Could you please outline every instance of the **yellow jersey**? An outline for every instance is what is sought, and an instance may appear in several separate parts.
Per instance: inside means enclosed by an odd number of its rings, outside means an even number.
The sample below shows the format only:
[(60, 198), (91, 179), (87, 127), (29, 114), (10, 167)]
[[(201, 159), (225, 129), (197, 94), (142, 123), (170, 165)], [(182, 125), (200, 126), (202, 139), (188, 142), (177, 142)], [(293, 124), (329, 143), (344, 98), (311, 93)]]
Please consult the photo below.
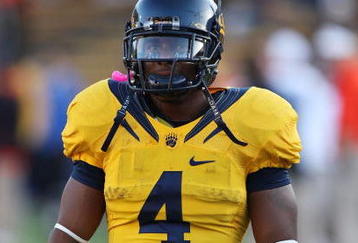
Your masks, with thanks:
[(248, 144), (245, 146), (236, 144), (215, 124), (211, 110), (194, 121), (178, 127), (171, 127), (146, 113), (135, 99), (131, 100), (124, 118), (106, 152), (100, 150), (113, 124), (113, 120), (129, 93), (128, 84), (103, 79), (78, 94), (68, 108), (68, 122), (63, 132), (64, 154), (73, 160), (80, 160), (102, 169), (105, 173), (104, 193), (108, 226), (109, 243), (158, 243), (162, 242), (181, 243), (236, 243), (241, 241), (249, 222), (247, 207), (246, 176), (265, 167), (289, 168), (294, 163), (298, 163), (301, 145), (296, 126), (298, 116), (289, 103), (277, 95), (265, 89), (253, 87), (244, 92), (240, 89), (227, 89), (221, 92), (217, 100), (218, 107), (226, 124), (238, 139)]

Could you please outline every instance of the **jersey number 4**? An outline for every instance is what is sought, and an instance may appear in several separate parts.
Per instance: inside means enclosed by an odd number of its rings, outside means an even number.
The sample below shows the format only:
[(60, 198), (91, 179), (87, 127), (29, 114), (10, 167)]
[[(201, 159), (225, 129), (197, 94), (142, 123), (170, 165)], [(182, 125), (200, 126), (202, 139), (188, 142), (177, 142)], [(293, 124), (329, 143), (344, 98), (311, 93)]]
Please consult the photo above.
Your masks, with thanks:
[[(139, 214), (138, 219), (140, 227), (139, 233), (167, 233), (167, 241), (162, 241), (162, 243), (190, 243), (190, 241), (184, 241), (184, 233), (190, 232), (190, 223), (183, 221), (182, 212), (182, 200), (181, 195), (182, 175), (182, 171), (164, 171), (146, 200)], [(156, 217), (165, 203), (166, 215), (166, 220), (155, 220)]]

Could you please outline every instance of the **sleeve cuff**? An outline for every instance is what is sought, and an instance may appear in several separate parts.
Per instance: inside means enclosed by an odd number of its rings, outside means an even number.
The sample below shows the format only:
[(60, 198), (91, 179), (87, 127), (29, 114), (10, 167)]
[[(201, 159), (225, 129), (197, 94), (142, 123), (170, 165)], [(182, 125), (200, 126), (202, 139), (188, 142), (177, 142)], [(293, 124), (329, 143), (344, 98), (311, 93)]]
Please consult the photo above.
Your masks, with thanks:
[(105, 174), (103, 170), (99, 168), (89, 164), (83, 161), (75, 161), (74, 163), (73, 170), (71, 176), (74, 179), (86, 185), (98, 190), (102, 191), (104, 190)]
[(264, 168), (257, 171), (258, 172), (251, 173), (247, 176), (246, 183), (246, 188), (248, 193), (265, 190), (268, 190), (280, 187), (285, 186), (291, 183), (290, 177), (287, 169), (283, 168)]

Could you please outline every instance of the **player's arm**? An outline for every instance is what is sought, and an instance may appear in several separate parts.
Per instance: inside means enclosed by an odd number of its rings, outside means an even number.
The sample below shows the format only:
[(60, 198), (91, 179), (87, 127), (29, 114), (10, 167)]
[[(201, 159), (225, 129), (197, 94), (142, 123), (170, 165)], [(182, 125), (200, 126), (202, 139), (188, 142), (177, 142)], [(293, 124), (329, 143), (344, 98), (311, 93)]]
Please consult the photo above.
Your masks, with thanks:
[[(250, 105), (255, 107), (254, 118), (265, 123), (260, 123), (252, 128), (259, 126), (268, 129), (251, 129), (252, 140), (251, 144), (255, 143), (260, 149), (256, 155), (254, 160), (248, 164), (248, 172), (246, 185), (248, 194), (247, 197), (249, 214), (252, 224), (254, 235), (257, 243), (292, 243), (297, 242), (297, 207), (294, 193), (292, 189), (288, 169), (294, 164), (300, 162), (301, 141), (297, 129), (298, 115), (289, 103), (281, 97), (268, 90), (258, 89), (251, 91), (253, 103)], [(253, 138), (260, 138), (256, 140)]]
[[(249, 214), (252, 224), (253, 232), (257, 243), (273, 243), (288, 240), (297, 240), (297, 208), (294, 191), (289, 183), (287, 170), (272, 168), (261, 171), (257, 172), (253, 179), (261, 178), (262, 184), (260, 189), (260, 184), (256, 184), (257, 190), (253, 190), (248, 193), (248, 202)], [(287, 241), (291, 243), (295, 241)]]
[(49, 239), (49, 243), (76, 243), (81, 241), (74, 239), (77, 237), (84, 240), (82, 242), (89, 240), (99, 225), (103, 216), (105, 209), (105, 202), (102, 188), (104, 181), (104, 175), (99, 169), (82, 162), (77, 162), (74, 167), (74, 171), (65, 188), (62, 197), (57, 226), (60, 225), (60, 229), (56, 228), (52, 231)]

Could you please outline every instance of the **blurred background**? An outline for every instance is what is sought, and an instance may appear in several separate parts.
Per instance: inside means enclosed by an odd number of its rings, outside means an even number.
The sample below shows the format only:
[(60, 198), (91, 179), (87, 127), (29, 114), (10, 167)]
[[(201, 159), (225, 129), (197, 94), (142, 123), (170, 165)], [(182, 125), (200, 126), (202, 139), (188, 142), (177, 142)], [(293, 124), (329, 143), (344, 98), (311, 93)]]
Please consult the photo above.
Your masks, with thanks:
[[(357, 42), (358, 1), (351, 0), (224, 0), (226, 27), (225, 53), (220, 68), (219, 76), (214, 85), (219, 86), (257, 86), (271, 89), (290, 101), (299, 114), (299, 129), (304, 147), (301, 164), (293, 168), (292, 176), (299, 207), (299, 225), (300, 243), (332, 243), (355, 242), (358, 237), (358, 125), (358, 48)], [(0, 0), (0, 243), (45, 242), (56, 220), (61, 192), (71, 170), (71, 163), (63, 156), (60, 134), (66, 120), (66, 107), (78, 91), (99, 80), (110, 77), (113, 70), (125, 71), (122, 64), (122, 45), (123, 28), (130, 15), (134, 0)], [(91, 242), (106, 242), (105, 223), (103, 223)], [(245, 243), (254, 242), (249, 231)]]

